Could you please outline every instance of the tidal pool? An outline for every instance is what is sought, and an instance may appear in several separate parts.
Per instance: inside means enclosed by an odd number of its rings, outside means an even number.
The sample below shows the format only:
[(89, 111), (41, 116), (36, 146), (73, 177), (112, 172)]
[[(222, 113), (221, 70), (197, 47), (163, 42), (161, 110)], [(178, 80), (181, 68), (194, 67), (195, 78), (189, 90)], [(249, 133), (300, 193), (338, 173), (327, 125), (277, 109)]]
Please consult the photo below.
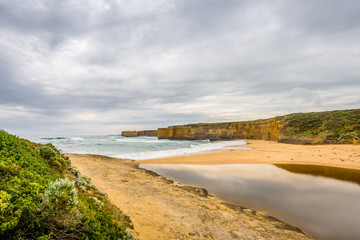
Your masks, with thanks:
[(167, 164), (141, 164), (140, 167), (153, 171), (161, 175), (184, 184), (193, 185), (207, 189), (210, 194), (214, 195), (227, 202), (265, 212), (300, 228), (306, 233), (317, 239), (344, 239), (360, 239), (360, 171), (339, 168), (304, 165), (289, 165), (249, 164), (215, 165), (189, 165)]

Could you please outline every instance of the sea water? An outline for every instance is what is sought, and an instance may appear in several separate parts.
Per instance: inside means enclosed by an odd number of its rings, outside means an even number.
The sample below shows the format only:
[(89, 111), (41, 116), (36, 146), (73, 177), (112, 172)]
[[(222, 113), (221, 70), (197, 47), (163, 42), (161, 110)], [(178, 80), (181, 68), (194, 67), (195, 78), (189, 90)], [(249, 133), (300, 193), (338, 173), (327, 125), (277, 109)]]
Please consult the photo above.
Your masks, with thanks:
[(246, 142), (241, 140), (233, 141), (220, 141), (214, 142), (207, 140), (177, 140), (159, 139), (156, 137), (124, 137), (116, 135), (110, 136), (85, 136), (63, 137), (59, 136), (42, 138), (34, 138), (30, 140), (43, 144), (50, 143), (65, 153), (94, 154), (127, 159), (140, 160), (184, 155), (193, 154), (228, 148), (242, 148), (239, 146), (247, 144)]

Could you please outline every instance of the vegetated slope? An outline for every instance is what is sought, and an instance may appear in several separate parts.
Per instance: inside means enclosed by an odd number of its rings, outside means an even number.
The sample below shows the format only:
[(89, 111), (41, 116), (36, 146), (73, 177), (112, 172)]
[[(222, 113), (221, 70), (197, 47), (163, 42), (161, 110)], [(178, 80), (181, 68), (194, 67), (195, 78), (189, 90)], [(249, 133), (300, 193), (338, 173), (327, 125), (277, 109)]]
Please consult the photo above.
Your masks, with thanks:
[(158, 138), (179, 139), (204, 139), (217, 140), (240, 139), (253, 139), (270, 140), (287, 143), (308, 144), (341, 143), (359, 143), (360, 139), (360, 108), (353, 110), (332, 111), (324, 112), (302, 113), (297, 113), (266, 119), (251, 121), (234, 122), (212, 123), (204, 123), (173, 126), (158, 129)]
[(112, 205), (104, 194), (93, 185), (88, 177), (83, 176), (71, 165), (69, 160), (50, 144), (46, 145), (38, 144), (16, 137), (0, 129), (0, 239), (133, 239), (132, 235), (124, 229), (131, 227), (129, 218), (121, 213), (119, 209)]
[(286, 115), (284, 117), (284, 134), (300, 138), (305, 138), (314, 139), (324, 143), (352, 143), (360, 141), (360, 109), (353, 110), (349, 110), (331, 111), (323, 112), (301, 113), (297, 113)]

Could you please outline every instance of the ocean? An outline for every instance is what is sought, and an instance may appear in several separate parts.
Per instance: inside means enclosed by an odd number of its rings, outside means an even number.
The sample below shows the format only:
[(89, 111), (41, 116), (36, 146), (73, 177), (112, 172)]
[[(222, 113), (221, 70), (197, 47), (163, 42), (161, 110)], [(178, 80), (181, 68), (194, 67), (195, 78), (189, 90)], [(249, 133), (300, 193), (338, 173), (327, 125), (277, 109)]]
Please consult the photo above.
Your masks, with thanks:
[(63, 137), (57, 137), (35, 138), (31, 139), (32, 141), (43, 144), (50, 143), (65, 153), (95, 154), (113, 157), (137, 160), (141, 160), (166, 157), (201, 153), (209, 151), (238, 147), (247, 143), (241, 140), (231, 141), (217, 141), (213, 142), (208, 140), (174, 140), (162, 139), (160, 140), (156, 137), (122, 137), (118, 135), (108, 135), (106, 136), (85, 136)]

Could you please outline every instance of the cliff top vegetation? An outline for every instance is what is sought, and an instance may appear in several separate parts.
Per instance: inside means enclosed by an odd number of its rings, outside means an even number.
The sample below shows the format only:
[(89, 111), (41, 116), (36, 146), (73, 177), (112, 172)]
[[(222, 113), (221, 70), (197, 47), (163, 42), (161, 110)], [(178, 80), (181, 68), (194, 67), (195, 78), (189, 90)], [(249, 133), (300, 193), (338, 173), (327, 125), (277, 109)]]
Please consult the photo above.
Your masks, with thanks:
[(321, 112), (303, 113), (297, 113), (286, 115), (284, 117), (284, 130), (287, 134), (300, 137), (317, 137), (325, 139), (329, 142), (335, 142), (342, 141), (346, 142), (347, 140), (352, 139), (360, 141), (360, 109), (356, 109), (352, 110), (345, 110)]

